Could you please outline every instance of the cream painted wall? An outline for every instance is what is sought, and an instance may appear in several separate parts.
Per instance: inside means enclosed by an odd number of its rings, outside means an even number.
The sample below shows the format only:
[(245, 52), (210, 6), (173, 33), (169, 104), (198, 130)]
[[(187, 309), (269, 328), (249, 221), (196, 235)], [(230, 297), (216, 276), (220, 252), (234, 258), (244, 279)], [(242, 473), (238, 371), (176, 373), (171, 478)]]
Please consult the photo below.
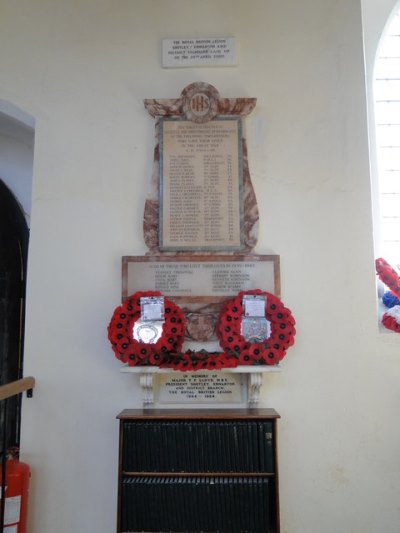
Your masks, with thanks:
[[(261, 236), (256, 252), (281, 254), (282, 297), (297, 318), (298, 339), (283, 363), (283, 373), (265, 378), (261, 405), (275, 407), (281, 414), (279, 447), (282, 533), (398, 533), (400, 517), (400, 433), (398, 417), (400, 398), (399, 337), (379, 334), (376, 323), (366, 111), (360, 6), (357, 0), (286, 0), (202, 0), (23, 0), (15, 2), (0, 1), (0, 98), (14, 103), (36, 118), (36, 126), (26, 340), (26, 373), (37, 377), (34, 399), (24, 401), (22, 447), (33, 472), (30, 505), (30, 533), (109, 533), (115, 529), (118, 427), (114, 416), (123, 408), (139, 406), (137, 378), (121, 374), (106, 339), (106, 326), (120, 295), (120, 256), (145, 253), (140, 226), (151, 170), (154, 123), (142, 108), (145, 97), (174, 97), (190, 82), (203, 80), (214, 84), (223, 96), (258, 96), (258, 106), (248, 121), (250, 168), (261, 211)], [(206, 36), (235, 36), (239, 46), (238, 68), (163, 70), (160, 66), (160, 41), (163, 37)]]

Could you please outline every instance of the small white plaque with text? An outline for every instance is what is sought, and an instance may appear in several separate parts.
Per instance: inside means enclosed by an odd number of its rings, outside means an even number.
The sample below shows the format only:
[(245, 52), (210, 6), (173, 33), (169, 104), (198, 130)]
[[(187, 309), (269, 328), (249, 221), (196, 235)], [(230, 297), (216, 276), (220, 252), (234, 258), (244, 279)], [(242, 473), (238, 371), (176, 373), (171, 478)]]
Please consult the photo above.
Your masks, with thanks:
[(163, 39), (162, 44), (162, 66), (165, 68), (194, 67), (205, 66), (235, 66), (237, 63), (235, 38), (230, 38), (221, 37), (217, 38), (209, 38)]
[(189, 404), (208, 403), (214, 404), (229, 403), (238, 403), (243, 402), (243, 381), (240, 374), (225, 374), (207, 371), (190, 373), (184, 372), (156, 376), (159, 389), (159, 402), (164, 404), (177, 403)]

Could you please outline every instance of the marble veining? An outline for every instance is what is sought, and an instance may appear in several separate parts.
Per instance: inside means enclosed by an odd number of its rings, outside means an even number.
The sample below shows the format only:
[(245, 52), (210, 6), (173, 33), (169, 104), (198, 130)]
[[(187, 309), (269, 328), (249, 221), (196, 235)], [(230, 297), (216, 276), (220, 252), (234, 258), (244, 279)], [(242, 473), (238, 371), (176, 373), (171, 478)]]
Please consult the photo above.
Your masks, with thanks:
[[(179, 117), (201, 123), (207, 122), (218, 116), (238, 116), (243, 117), (249, 114), (254, 108), (256, 104), (256, 98), (220, 98), (217, 90), (212, 86), (203, 82), (196, 82), (184, 88), (179, 98), (171, 99), (146, 99), (143, 104), (150, 115), (156, 118), (155, 129), (155, 138), (154, 159), (150, 193), (145, 203), (143, 228), (145, 245), (149, 248), (148, 255), (161, 254), (159, 247), (159, 174), (160, 157), (159, 140), (160, 134), (159, 117)], [(246, 139), (242, 136), (243, 164), (243, 233), (244, 249), (239, 253), (247, 254), (254, 248), (257, 242), (258, 235), (259, 213), (255, 194), (249, 171)], [(214, 253), (202, 251), (198, 253)]]

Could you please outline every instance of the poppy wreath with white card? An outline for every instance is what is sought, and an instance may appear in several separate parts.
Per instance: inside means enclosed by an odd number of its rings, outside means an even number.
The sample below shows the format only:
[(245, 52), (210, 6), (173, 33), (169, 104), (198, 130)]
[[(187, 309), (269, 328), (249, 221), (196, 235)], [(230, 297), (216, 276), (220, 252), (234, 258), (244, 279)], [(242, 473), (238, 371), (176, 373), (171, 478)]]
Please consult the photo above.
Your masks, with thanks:
[[(185, 332), (185, 322), (184, 315), (181, 309), (168, 299), (162, 297), (161, 292), (151, 291), (140, 291), (130, 296), (119, 306), (115, 309), (108, 327), (108, 337), (115, 355), (118, 359), (130, 366), (136, 366), (161, 365), (166, 359), (168, 354), (180, 352), (183, 344)], [(163, 298), (164, 303), (164, 314), (162, 323), (141, 322), (141, 299), (156, 299)]]
[[(260, 364), (275, 365), (284, 358), (289, 347), (294, 344), (295, 328), (295, 320), (290, 310), (286, 308), (279, 298), (270, 293), (258, 289), (247, 291), (242, 291), (233, 299), (226, 303), (220, 314), (217, 330), (220, 346), (228, 356), (237, 358), (239, 365), (249, 365)], [(265, 333), (265, 338), (255, 341), (250, 338), (252, 334), (247, 334), (243, 327), (244, 313), (244, 302), (248, 296), (261, 297), (264, 301), (264, 317), (269, 324), (268, 333)], [(263, 331), (262, 324), (258, 330)], [(257, 321), (255, 320), (255, 328), (257, 328)]]

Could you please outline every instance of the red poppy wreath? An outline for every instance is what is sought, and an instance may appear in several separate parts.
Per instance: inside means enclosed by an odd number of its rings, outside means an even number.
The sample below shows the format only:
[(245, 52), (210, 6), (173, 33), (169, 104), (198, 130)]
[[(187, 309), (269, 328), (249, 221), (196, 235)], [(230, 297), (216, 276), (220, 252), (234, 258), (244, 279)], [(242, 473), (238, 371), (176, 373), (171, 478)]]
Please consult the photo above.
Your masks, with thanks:
[(168, 354), (180, 352), (184, 340), (185, 328), (185, 322), (182, 310), (172, 302), (164, 297), (164, 319), (161, 336), (155, 343), (141, 342), (135, 338), (133, 333), (135, 324), (141, 317), (141, 298), (162, 296), (160, 292), (152, 291), (137, 292), (129, 297), (119, 306), (115, 309), (108, 327), (108, 337), (115, 355), (118, 359), (130, 366), (140, 365), (144, 366), (153, 365), (159, 365), (164, 362)]
[[(294, 344), (295, 328), (295, 320), (291, 313), (275, 295), (259, 290), (241, 291), (237, 297), (226, 304), (221, 313), (217, 330), (221, 347), (227, 355), (236, 358), (237, 364), (244, 365), (264, 364), (271, 365), (278, 364), (286, 354), (288, 348)], [(270, 322), (270, 335), (261, 342), (251, 342), (242, 335), (243, 299), (244, 295), (259, 295), (265, 297), (265, 318)]]
[[(139, 341), (134, 336), (135, 323), (141, 318), (141, 297), (161, 297), (161, 293), (153, 291), (137, 292), (125, 300), (123, 304), (115, 309), (108, 328), (108, 337), (115, 355), (118, 359), (130, 366), (158, 366), (182, 371), (215, 370), (243, 365), (273, 365), (278, 363), (286, 354), (288, 348), (293, 345), (295, 333), (295, 321), (289, 309), (274, 295), (260, 290), (241, 291), (234, 300), (227, 301), (220, 315), (217, 330), (222, 353), (210, 353), (205, 350), (181, 352), (185, 333), (185, 321), (183, 311), (172, 302), (164, 297), (164, 321), (160, 338), (154, 343)], [(251, 342), (243, 336), (241, 327), (243, 315), (243, 297), (247, 295), (259, 295), (265, 297), (265, 317), (270, 325), (270, 334), (261, 342)]]

